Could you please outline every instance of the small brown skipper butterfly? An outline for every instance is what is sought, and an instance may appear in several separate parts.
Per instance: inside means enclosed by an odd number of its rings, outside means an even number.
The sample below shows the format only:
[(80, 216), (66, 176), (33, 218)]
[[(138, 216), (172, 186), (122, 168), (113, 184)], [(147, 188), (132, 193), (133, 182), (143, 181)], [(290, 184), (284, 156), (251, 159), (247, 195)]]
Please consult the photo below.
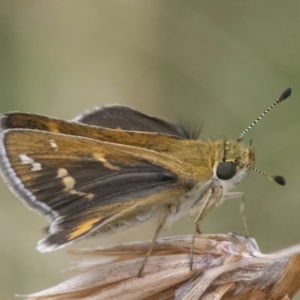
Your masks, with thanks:
[[(158, 118), (149, 116), (127, 107), (119, 106), (104, 107), (82, 115), (69, 122), (45, 116), (17, 112), (1, 115), (0, 150), (0, 165), (2, 176), (12, 192), (25, 202), (28, 206), (46, 216), (51, 225), (45, 230), (47, 236), (38, 243), (38, 251), (47, 252), (60, 248), (90, 235), (104, 235), (116, 232), (144, 222), (157, 214), (162, 213), (163, 217), (153, 239), (154, 243), (163, 225), (187, 215), (194, 217), (196, 229), (199, 220), (215, 206), (227, 198), (235, 198), (242, 194), (230, 192), (234, 185), (244, 179), (250, 169), (254, 169), (255, 153), (253, 148), (241, 142), (243, 136), (262, 117), (281, 101), (290, 96), (292, 88), (288, 88), (271, 107), (245, 129), (237, 140), (220, 140), (199, 141), (181, 124), (171, 123)], [(268, 176), (280, 184), (284, 184), (284, 179), (279, 176)]]

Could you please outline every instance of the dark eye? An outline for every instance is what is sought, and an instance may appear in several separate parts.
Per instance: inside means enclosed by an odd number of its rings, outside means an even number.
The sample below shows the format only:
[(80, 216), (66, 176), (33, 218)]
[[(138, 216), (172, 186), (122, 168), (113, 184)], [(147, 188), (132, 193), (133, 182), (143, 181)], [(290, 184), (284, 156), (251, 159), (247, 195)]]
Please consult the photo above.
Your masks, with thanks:
[(224, 180), (228, 180), (234, 177), (236, 173), (236, 167), (235, 163), (231, 162), (226, 162), (226, 161), (224, 162), (220, 162), (217, 167), (216, 174), (219, 179)]

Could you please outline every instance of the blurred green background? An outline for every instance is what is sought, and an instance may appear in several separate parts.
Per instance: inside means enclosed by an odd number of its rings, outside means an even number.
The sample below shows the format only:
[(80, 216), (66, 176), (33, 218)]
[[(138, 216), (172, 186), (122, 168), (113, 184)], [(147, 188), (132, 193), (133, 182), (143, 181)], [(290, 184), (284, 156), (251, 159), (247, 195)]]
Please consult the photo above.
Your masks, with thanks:
[[(298, 243), (300, 238), (299, 229), (300, 198), (299, 194), (300, 162), (298, 157), (300, 146), (300, 37), (300, 2), (296, 0), (290, 1), (138, 1), (83, 1), (75, 0), (53, 1), (21, 1), (1, 0), (0, 8), (0, 112), (23, 111), (69, 119), (96, 106), (115, 103), (132, 106), (146, 113), (173, 119), (180, 117), (196, 123), (204, 123), (202, 138), (226, 136), (235, 139), (243, 129), (278, 97), (282, 91), (290, 85), (294, 88), (293, 96), (269, 115), (245, 137), (246, 144), (252, 138), (257, 154), (257, 168), (272, 174), (285, 175), (287, 182), (286, 187), (282, 187), (253, 172), (247, 180), (237, 187), (246, 194), (246, 214), (251, 234), (256, 238), (263, 252), (267, 253)], [(11, 193), (1, 181), (0, 238), (0, 299), (14, 299), (14, 294), (26, 294), (43, 289), (59, 282), (69, 275), (60, 273), (74, 258), (67, 255), (65, 249), (48, 254), (40, 254), (35, 249), (36, 243), (42, 236), (42, 228), (48, 224), (37, 214), (27, 209)], [(203, 232), (224, 233), (231, 231), (244, 233), (239, 210), (239, 200), (231, 200), (208, 215), (202, 224)], [(75, 247), (91, 245), (101, 245), (139, 239), (152, 238), (155, 228), (154, 222), (104, 239), (97, 239), (76, 243)], [(171, 230), (163, 235), (192, 233), (192, 220), (185, 219), (174, 224)]]

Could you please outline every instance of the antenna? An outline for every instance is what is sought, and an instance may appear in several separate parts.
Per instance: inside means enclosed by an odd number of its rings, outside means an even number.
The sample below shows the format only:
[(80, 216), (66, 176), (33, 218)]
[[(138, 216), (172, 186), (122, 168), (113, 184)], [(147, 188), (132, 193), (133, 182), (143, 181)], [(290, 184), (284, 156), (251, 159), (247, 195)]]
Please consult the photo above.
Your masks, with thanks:
[(245, 163), (239, 159), (237, 161), (241, 163), (243, 165), (249, 169), (254, 171), (261, 175), (262, 175), (268, 178), (273, 181), (274, 181), (280, 185), (284, 186), (285, 185), (285, 181), (284, 177), (276, 175), (272, 176), (255, 168), (254, 166), (249, 165)]
[(242, 132), (237, 139), (238, 142), (241, 141), (245, 134), (254, 126), (267, 114), (281, 102), (286, 99), (290, 96), (292, 92), (292, 88), (290, 87), (286, 89), (272, 105), (267, 109), (256, 119), (245, 129)]

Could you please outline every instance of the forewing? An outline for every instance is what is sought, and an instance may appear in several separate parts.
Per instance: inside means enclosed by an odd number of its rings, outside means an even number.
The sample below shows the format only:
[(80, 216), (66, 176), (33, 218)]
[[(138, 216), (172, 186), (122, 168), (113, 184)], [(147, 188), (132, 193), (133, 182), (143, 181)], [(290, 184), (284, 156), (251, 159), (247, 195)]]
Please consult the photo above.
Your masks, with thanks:
[(99, 108), (76, 117), (73, 121), (91, 125), (113, 129), (120, 129), (130, 131), (152, 132), (165, 134), (177, 136), (186, 139), (190, 138), (188, 131), (184, 126), (179, 123), (177, 124), (166, 121), (162, 119), (144, 114), (134, 109), (128, 107), (115, 105), (117, 106), (111, 106)]
[(0, 138), (0, 158), (2, 174), (13, 192), (26, 202), (31, 207), (46, 215), (52, 222), (49, 229), (49, 235), (43, 242), (42, 251), (49, 251), (88, 235), (100, 226), (109, 222), (135, 215), (152, 207), (164, 204), (181, 196), (185, 192), (180, 180), (177, 176), (174, 168), (178, 168), (180, 163), (158, 153), (144, 149), (102, 142), (86, 138), (40, 131), (11, 129), (2, 132)]
[(2, 115), (0, 121), (0, 130), (17, 129), (30, 129), (77, 136), (89, 138), (106, 142), (115, 143), (143, 148), (150, 149), (160, 152), (168, 152), (170, 145), (182, 139), (181, 137), (173, 135), (169, 135), (153, 132), (129, 131), (101, 127), (75, 122), (66, 121), (45, 116), (25, 113), (14, 112)]

